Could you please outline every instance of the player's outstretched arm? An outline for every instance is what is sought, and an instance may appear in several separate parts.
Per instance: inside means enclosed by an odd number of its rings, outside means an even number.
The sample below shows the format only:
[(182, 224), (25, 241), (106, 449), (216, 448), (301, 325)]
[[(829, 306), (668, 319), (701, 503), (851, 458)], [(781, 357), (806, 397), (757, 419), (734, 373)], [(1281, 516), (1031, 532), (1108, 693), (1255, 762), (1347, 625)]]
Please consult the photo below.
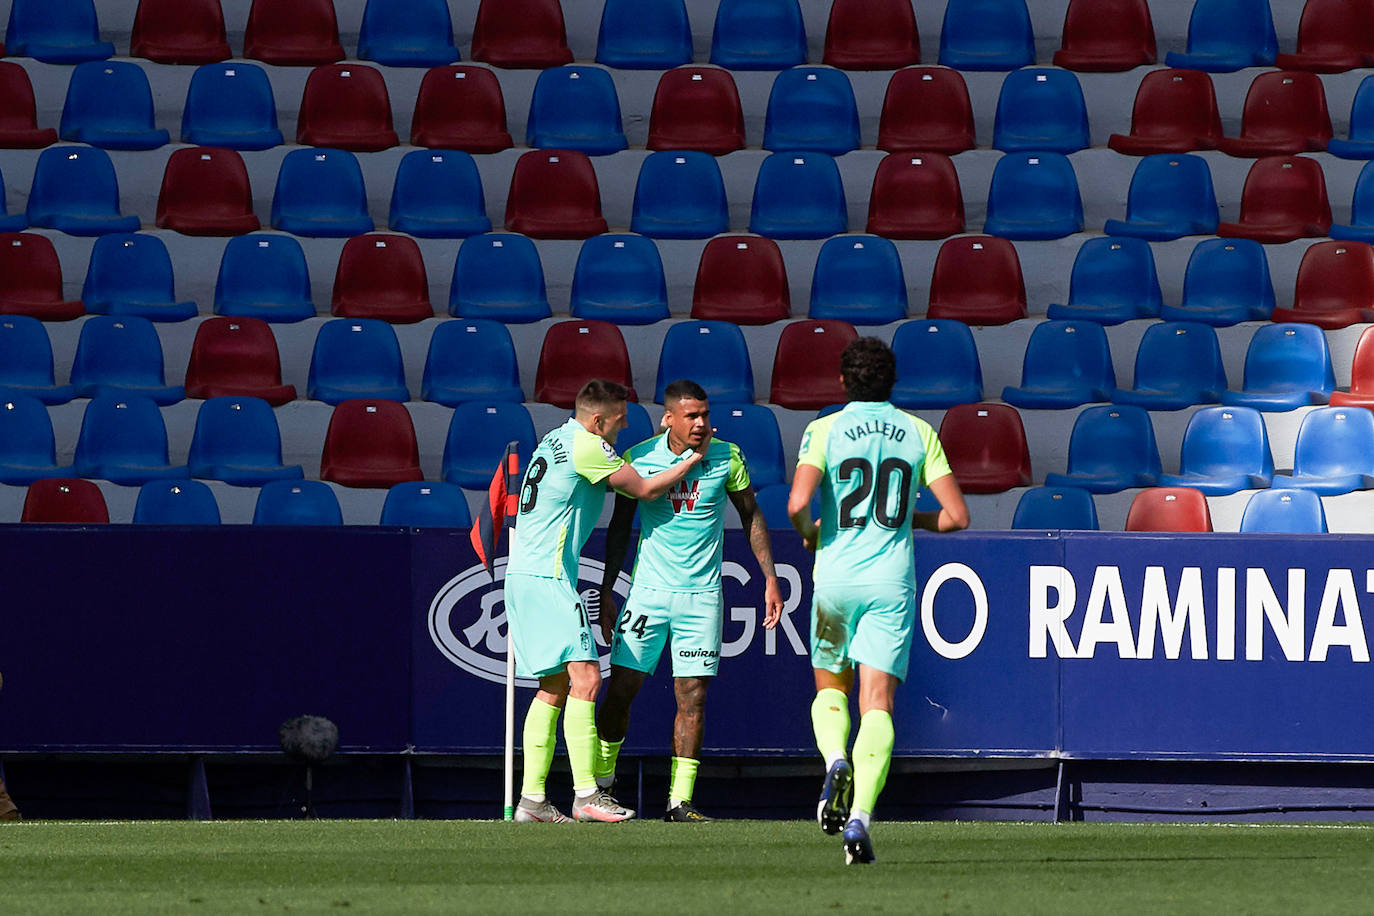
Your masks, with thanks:
[(742, 526), (747, 532), (751, 549), (765, 578), (764, 598), (765, 602), (764, 625), (767, 630), (775, 627), (780, 619), (783, 605), (780, 593), (776, 571), (771, 552), (771, 541), (765, 517), (759, 507), (752, 486), (728, 494), (739, 514)]
[(810, 505), (823, 473), (820, 468), (809, 464), (798, 464), (794, 472), (793, 482), (788, 501), (788, 509), (789, 519), (802, 538), (804, 547), (809, 550), (815, 550), (819, 533), (819, 521), (810, 517)]
[(913, 527), (941, 533), (966, 529), (970, 522), (970, 514), (962, 492), (952, 472), (929, 483), (928, 487), (941, 505), (941, 510), (913, 513)]
[(599, 612), (599, 627), (607, 646), (612, 642), (612, 633), (618, 610), (614, 597), (614, 586), (623, 568), (632, 532), (632, 524), (636, 506), (636, 500), (617, 493), (612, 517), (607, 532), (605, 546), (605, 567), (600, 591)]
[(607, 483), (618, 492), (636, 499), (649, 500), (655, 499), (667, 492), (671, 487), (683, 479), (691, 468), (702, 459), (715, 431), (711, 430), (703, 439), (685, 458), (670, 467), (647, 478), (643, 477), (627, 462), (607, 478)]

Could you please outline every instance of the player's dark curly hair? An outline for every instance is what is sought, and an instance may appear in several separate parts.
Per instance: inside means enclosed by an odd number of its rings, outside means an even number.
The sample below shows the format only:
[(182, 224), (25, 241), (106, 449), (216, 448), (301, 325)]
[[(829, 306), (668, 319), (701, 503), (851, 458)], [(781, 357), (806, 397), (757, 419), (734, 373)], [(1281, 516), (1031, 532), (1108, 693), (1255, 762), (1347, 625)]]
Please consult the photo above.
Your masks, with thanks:
[(593, 378), (583, 385), (576, 396), (575, 405), (579, 412), (593, 413), (599, 410), (628, 400), (629, 390), (624, 386), (612, 381)]
[(840, 368), (843, 384), (850, 398), (857, 401), (884, 401), (888, 399), (896, 379), (896, 365), (894, 353), (885, 343), (875, 337), (861, 337), (847, 345), (840, 357)]

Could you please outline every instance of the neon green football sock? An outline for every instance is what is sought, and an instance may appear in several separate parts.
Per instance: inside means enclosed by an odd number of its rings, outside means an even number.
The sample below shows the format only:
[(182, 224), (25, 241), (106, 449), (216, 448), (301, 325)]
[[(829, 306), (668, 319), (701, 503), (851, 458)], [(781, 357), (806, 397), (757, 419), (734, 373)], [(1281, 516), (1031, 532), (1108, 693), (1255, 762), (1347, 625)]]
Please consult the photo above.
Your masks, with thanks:
[(563, 724), (564, 735), (572, 776), (574, 793), (579, 796), (587, 795), (596, 789), (595, 767), (598, 756), (598, 737), (595, 722), (595, 704), (591, 701), (569, 697), (566, 703), (566, 713)]
[(811, 717), (817, 745), (828, 767), (838, 760), (845, 759), (850, 730), (849, 699), (843, 691), (833, 688), (826, 688), (817, 692), (811, 708)]
[(670, 789), (669, 808), (675, 807), (681, 803), (691, 801), (693, 794), (695, 781), (700, 763), (697, 759), (674, 756), (671, 761), (670, 778)]
[(867, 712), (862, 717), (853, 752), (854, 786), (853, 810), (871, 813), (888, 774), (895, 737), (891, 715), (887, 711), (875, 709)]
[(598, 753), (595, 770), (595, 777), (598, 784), (604, 788), (609, 788), (614, 782), (618, 757), (623, 741), (609, 741), (598, 738)]
[(556, 748), (556, 727), (560, 709), (535, 697), (532, 701), (526, 716), (523, 731), (523, 769), (521, 794), (537, 801), (543, 800), (545, 795), (545, 783)]

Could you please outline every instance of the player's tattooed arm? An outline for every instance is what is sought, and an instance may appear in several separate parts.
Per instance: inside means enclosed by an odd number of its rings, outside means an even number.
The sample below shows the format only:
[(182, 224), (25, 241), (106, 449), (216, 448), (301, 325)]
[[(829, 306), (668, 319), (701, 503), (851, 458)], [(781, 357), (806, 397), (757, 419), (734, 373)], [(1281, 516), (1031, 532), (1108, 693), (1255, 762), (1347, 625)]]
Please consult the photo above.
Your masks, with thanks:
[(766, 520), (756, 501), (752, 486), (745, 489), (728, 493), (729, 497), (739, 514), (742, 526), (747, 532), (751, 549), (765, 578), (764, 596), (765, 608), (763, 624), (768, 629), (775, 627), (780, 619), (783, 604), (780, 593), (776, 571), (771, 551), (771, 541)]
[(636, 508), (636, 500), (617, 493), (612, 517), (606, 533), (606, 552), (603, 577), (599, 598), (599, 627), (607, 646), (612, 642), (612, 633), (618, 611), (614, 595), (614, 586), (624, 566), (632, 531), (632, 523)]
[(941, 533), (966, 529), (970, 523), (970, 514), (962, 492), (952, 473), (941, 477), (927, 485), (942, 507), (939, 511), (913, 512), (913, 527)]

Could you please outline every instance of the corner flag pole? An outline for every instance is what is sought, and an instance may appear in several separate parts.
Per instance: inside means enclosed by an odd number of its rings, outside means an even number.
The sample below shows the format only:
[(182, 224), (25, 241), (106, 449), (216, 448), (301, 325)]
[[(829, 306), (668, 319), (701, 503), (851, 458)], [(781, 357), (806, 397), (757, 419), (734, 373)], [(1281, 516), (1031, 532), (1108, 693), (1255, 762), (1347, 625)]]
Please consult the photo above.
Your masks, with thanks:
[[(518, 442), (512, 441), (507, 446), (503, 460), (496, 470), (489, 486), (487, 502), (470, 532), (470, 538), (475, 551), (494, 582), (494, 557), (501, 531), (514, 526), (514, 521), (518, 508), (518, 487), (519, 467)], [(507, 608), (507, 628), (504, 740), (504, 781), (503, 816), (506, 821), (513, 821), (514, 809), (513, 785), (514, 779), (514, 746), (515, 660)]]

